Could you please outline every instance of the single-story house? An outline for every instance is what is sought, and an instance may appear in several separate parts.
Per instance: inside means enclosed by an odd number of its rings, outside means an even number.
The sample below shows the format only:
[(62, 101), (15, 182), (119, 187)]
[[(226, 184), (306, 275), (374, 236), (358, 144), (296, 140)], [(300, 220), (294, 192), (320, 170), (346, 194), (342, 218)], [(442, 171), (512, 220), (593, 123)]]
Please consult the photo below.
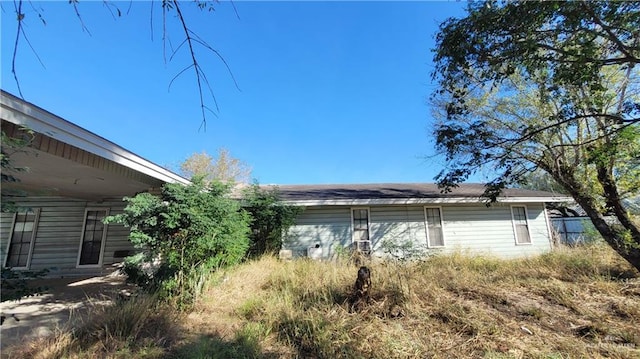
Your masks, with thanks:
[(310, 256), (316, 258), (332, 258), (345, 247), (371, 253), (376, 256), (401, 255), (403, 251), (424, 252), (448, 252), (460, 250), (475, 254), (488, 254), (503, 257), (518, 257), (538, 254), (551, 250), (552, 236), (550, 223), (544, 202), (568, 201), (567, 197), (548, 192), (519, 189), (506, 189), (492, 206), (486, 206), (486, 198), (482, 197), (484, 184), (463, 184), (445, 194), (434, 184), (421, 183), (411, 184), (392, 183), (387, 184), (309, 185), (284, 185), (278, 187), (281, 199), (287, 203), (302, 206), (304, 210), (286, 236), (283, 246), (285, 256)]
[[(156, 191), (165, 183), (190, 183), (186, 179), (119, 146), (110, 141), (2, 90), (0, 97), (2, 131), (11, 137), (21, 137), (29, 140), (29, 146), (11, 154), (10, 159), (12, 167), (24, 167), (26, 171), (9, 173), (19, 181), (2, 183), (3, 201), (6, 194), (13, 193), (16, 213), (0, 213), (0, 263), (6, 267), (32, 270), (51, 269), (50, 275), (99, 274), (109, 269), (113, 263), (121, 262), (134, 249), (128, 238), (129, 230), (121, 225), (101, 223), (104, 217), (121, 212), (125, 205), (122, 198), (146, 191)], [(22, 128), (28, 128), (33, 134), (26, 133)]]
[[(3, 200), (6, 194), (20, 194), (12, 198), (16, 211), (0, 213), (0, 263), (5, 267), (28, 270), (49, 269), (52, 276), (99, 274), (107, 271), (135, 250), (128, 239), (129, 229), (117, 224), (106, 225), (101, 222), (106, 216), (121, 213), (125, 205), (122, 198), (142, 192), (156, 192), (165, 183), (190, 183), (186, 179), (131, 152), (110, 141), (2, 90), (0, 97), (2, 131), (11, 137), (22, 137), (29, 140), (28, 146), (10, 155), (12, 167), (25, 167), (27, 171), (9, 173), (18, 181), (2, 183)], [(278, 187), (281, 199), (287, 203), (305, 207), (285, 239), (284, 250), (295, 256), (310, 256), (316, 258), (330, 258), (345, 248), (353, 248), (380, 256), (404, 250), (440, 251), (469, 250), (475, 253), (488, 253), (506, 257), (534, 255), (551, 249), (551, 232), (544, 202), (567, 201), (565, 197), (546, 192), (517, 189), (506, 189), (496, 203), (488, 207), (481, 195), (484, 189), (482, 184), (464, 184), (448, 193), (443, 193), (433, 184), (356, 184), (350, 185), (284, 185)]]

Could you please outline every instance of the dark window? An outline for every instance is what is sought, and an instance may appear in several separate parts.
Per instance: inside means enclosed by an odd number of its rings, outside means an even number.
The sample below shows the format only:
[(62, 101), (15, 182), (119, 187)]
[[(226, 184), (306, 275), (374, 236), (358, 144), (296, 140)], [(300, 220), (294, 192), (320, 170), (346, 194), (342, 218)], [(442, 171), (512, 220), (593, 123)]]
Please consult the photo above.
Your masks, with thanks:
[(29, 265), (32, 246), (35, 235), (39, 210), (29, 210), (28, 212), (16, 213), (6, 262), (6, 267), (17, 268), (27, 268)]
[(98, 265), (100, 261), (103, 239), (106, 229), (103, 219), (107, 216), (107, 210), (87, 210), (86, 214), (80, 254), (79, 265)]

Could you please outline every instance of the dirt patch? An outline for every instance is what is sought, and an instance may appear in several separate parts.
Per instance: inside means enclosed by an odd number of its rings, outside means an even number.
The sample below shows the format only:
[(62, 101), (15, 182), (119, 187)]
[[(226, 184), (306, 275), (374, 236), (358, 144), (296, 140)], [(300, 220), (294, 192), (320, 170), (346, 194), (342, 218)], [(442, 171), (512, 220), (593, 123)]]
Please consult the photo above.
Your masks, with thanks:
[(33, 281), (33, 286), (44, 286), (48, 288), (46, 293), (16, 301), (9, 301), (0, 303), (0, 311), (5, 318), (0, 328), (0, 349), (3, 358), (9, 354), (11, 346), (16, 343), (23, 343), (36, 338), (51, 335), (59, 329), (69, 326), (73, 327), (74, 319), (79, 317), (88, 306), (113, 303), (121, 291), (129, 287), (125, 282), (125, 276), (115, 272), (104, 276), (45, 279)]

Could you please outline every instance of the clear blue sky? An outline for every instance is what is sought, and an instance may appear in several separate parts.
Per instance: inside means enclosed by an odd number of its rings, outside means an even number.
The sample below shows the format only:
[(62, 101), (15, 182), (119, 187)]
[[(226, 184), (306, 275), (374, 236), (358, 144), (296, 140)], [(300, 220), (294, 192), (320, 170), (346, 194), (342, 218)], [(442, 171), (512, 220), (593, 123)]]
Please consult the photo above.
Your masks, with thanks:
[[(197, 56), (211, 83), (219, 105), (218, 117), (208, 114), (207, 131), (199, 130), (202, 121), (194, 76), (191, 70), (180, 76), (169, 89), (170, 80), (191, 62), (184, 48), (170, 61), (164, 62), (160, 2), (142, 2), (114, 2), (124, 16), (115, 18), (101, 1), (79, 1), (78, 10), (89, 32), (85, 32), (68, 1), (23, 3), (25, 31), (44, 68), (22, 38), (18, 52), (16, 66), (25, 99), (110, 140), (158, 164), (174, 168), (192, 153), (205, 151), (213, 155), (220, 146), (228, 149), (232, 155), (248, 163), (260, 183), (294, 184), (319, 183), (432, 182), (442, 163), (424, 158), (434, 153), (428, 97), (434, 87), (430, 79), (432, 52), (437, 25), (449, 16), (463, 16), (466, 3), (456, 2), (234, 2), (238, 15), (228, 1), (218, 4), (215, 12), (199, 11), (191, 2), (181, 5), (190, 27), (224, 57), (238, 82), (238, 90), (223, 64), (207, 50), (197, 48)], [(11, 60), (16, 33), (14, 2), (2, 1), (2, 88), (14, 94), (18, 93), (11, 71)], [(172, 11), (167, 20), (167, 58), (183, 37)], [(205, 102), (214, 107), (210, 95)], [(40, 11), (46, 25), (37, 17)]]

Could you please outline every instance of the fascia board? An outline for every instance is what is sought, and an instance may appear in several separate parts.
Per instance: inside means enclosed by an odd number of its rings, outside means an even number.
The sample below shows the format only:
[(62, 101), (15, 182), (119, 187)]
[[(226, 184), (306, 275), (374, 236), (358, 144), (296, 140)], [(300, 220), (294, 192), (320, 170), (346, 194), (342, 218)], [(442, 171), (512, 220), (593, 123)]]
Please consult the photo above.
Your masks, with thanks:
[(1, 97), (2, 111), (2, 118), (12, 123), (26, 127), (34, 131), (102, 157), (129, 168), (167, 183), (177, 183), (188, 184), (190, 181), (147, 160), (85, 129), (37, 107), (2, 93)]
[[(356, 206), (379, 205), (410, 205), (433, 204), (469, 204), (486, 203), (487, 198), (481, 197), (462, 197), (458, 198), (399, 198), (395, 199), (391, 198), (379, 199), (343, 199), (311, 200), (284, 200), (283, 203), (300, 206), (316, 206), (333, 205)], [(563, 202), (572, 200), (568, 197), (511, 197), (507, 198), (498, 198), (497, 203), (531, 203), (554, 202)]]

